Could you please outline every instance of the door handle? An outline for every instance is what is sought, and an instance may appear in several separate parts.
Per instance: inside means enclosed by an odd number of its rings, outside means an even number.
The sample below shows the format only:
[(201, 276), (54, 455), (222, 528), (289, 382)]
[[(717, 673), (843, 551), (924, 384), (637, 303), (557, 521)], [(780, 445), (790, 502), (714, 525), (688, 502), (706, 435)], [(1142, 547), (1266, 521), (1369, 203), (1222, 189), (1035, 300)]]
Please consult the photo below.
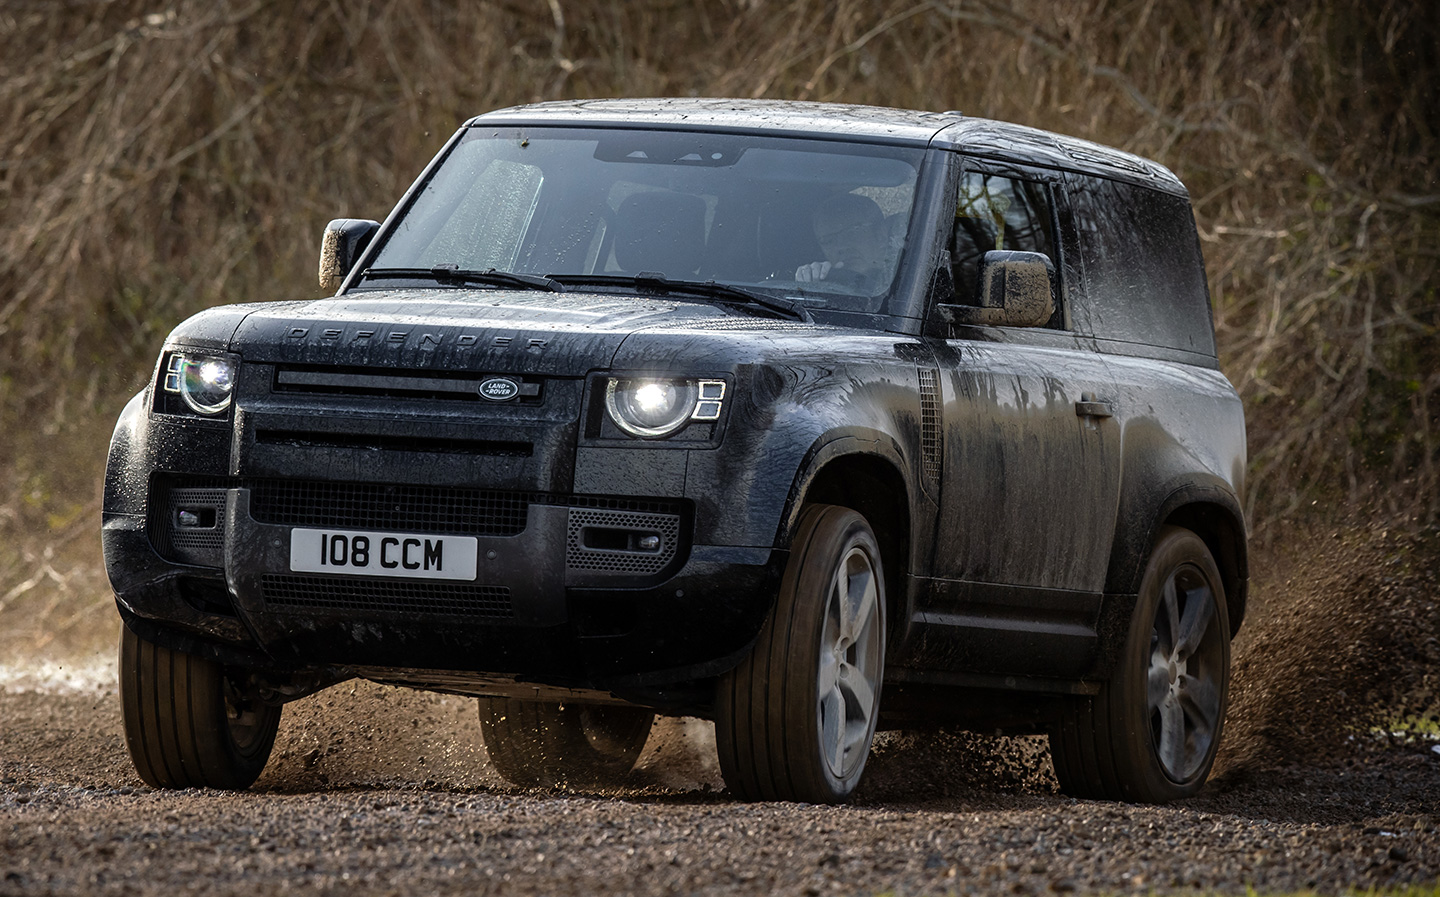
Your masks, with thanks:
[(1076, 415), (1083, 418), (1108, 418), (1113, 416), (1114, 412), (1112, 404), (1101, 400), (1092, 393), (1086, 392), (1081, 395), (1080, 400), (1075, 403)]

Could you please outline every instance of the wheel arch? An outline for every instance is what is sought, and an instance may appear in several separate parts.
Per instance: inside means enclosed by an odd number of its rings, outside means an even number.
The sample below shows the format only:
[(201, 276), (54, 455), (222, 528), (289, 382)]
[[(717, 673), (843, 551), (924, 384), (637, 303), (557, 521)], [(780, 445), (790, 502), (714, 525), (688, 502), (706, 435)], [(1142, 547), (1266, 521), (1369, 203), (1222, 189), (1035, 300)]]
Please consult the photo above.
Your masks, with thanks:
[(1196, 533), (1208, 547), (1220, 570), (1226, 595), (1226, 606), (1232, 636), (1238, 632), (1246, 611), (1248, 596), (1248, 561), (1247, 532), (1242, 509), (1235, 494), (1222, 483), (1191, 483), (1172, 489), (1149, 516), (1148, 526), (1132, 526), (1129, 540), (1117, 540), (1107, 579), (1107, 592), (1131, 594), (1137, 591), (1149, 550), (1161, 529), (1168, 525), (1181, 527)]
[(776, 544), (789, 547), (803, 507), (815, 503), (839, 505), (859, 512), (869, 522), (878, 542), (885, 571), (889, 639), (892, 646), (909, 617), (905, 584), (912, 547), (912, 510), (915, 501), (898, 445), (886, 435), (876, 434), (849, 434), (826, 441), (818, 441), (807, 455), (788, 497)]
[(1232, 637), (1238, 632), (1246, 611), (1248, 596), (1248, 553), (1244, 522), (1239, 509), (1213, 500), (1194, 500), (1180, 504), (1163, 517), (1162, 525), (1179, 526), (1196, 533), (1206, 544), (1219, 567), (1226, 594), (1226, 605)]

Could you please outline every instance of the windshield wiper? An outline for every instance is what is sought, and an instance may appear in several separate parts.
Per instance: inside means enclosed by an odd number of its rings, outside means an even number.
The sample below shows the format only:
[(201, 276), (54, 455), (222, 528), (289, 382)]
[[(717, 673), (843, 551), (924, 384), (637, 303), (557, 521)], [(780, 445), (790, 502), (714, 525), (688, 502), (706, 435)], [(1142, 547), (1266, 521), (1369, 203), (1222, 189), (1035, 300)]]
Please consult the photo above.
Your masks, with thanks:
[(428, 268), (370, 268), (362, 273), (362, 279), (381, 278), (418, 278), (433, 279), (440, 282), (478, 283), (495, 286), (555, 292), (565, 292), (563, 283), (549, 277), (508, 272), (492, 268), (484, 270), (465, 270), (453, 264), (441, 264)]
[(714, 281), (674, 280), (659, 274), (643, 272), (637, 275), (577, 275), (561, 274), (551, 275), (552, 279), (568, 286), (608, 286), (637, 288), (643, 292), (661, 294), (689, 294), (750, 307), (758, 306), (779, 316), (800, 321), (809, 321), (809, 316), (803, 307), (788, 300)]

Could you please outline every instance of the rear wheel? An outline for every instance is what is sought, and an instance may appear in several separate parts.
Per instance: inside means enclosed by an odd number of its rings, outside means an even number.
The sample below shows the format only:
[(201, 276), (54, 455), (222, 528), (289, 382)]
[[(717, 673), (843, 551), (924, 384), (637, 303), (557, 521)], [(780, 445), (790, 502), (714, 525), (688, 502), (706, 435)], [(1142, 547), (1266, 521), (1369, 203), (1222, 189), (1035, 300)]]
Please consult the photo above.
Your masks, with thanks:
[(878, 716), (885, 646), (885, 592), (881, 557), (872, 529), (858, 512), (838, 506), (812, 505), (801, 514), (776, 605), (749, 656), (719, 682), (715, 712), (716, 736), (721, 771), (730, 790), (743, 799), (837, 803), (850, 797), (865, 768)]
[(510, 783), (523, 786), (546, 786), (558, 784), (585, 786), (611, 786), (620, 784), (633, 768), (646, 744), (654, 719), (654, 713), (643, 708), (620, 705), (563, 704), (502, 698), (479, 698), (479, 714), (482, 738), (492, 765)]
[(1073, 796), (1157, 804), (1198, 793), (1210, 771), (1220, 740), (1228, 694), (1230, 631), (1221, 576), (1209, 550), (1196, 533), (1176, 527), (1165, 527), (1158, 538), (1145, 571), (1126, 646), (1114, 674), (1096, 697), (1074, 702), (1051, 734), (1051, 753), (1062, 790)]
[(152, 786), (166, 788), (206, 787), (233, 790), (245, 789), (257, 779), (272, 752), (282, 708), (264, 703), (246, 685), (243, 671), (230, 670), (211, 660), (151, 643), (124, 626), (121, 637), (119, 678), (126, 743), (135, 767), (143, 781)]

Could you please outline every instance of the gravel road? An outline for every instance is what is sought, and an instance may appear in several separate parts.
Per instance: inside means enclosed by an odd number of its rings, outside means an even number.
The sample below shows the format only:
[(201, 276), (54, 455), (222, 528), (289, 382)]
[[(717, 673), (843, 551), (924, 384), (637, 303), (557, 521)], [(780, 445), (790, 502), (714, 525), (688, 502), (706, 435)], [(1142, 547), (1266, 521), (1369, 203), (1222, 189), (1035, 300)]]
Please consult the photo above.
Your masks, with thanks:
[(165, 792), (141, 787), (125, 755), (114, 691), (3, 694), (0, 706), (0, 894), (266, 894), (298, 889), (351, 894), (596, 894), (898, 894), (1203, 891), (1228, 892), (1434, 884), (1440, 877), (1440, 753), (1427, 744), (1377, 740), (1355, 746), (1347, 760), (1223, 775), (1196, 800), (1161, 808), (1074, 801), (1055, 794), (1038, 739), (996, 739), (954, 735), (889, 737), (876, 757), (860, 799), (846, 808), (728, 801), (711, 759), (708, 725), (692, 721), (657, 724), (633, 788), (619, 793), (522, 792), (504, 787), (485, 765), (472, 701), (359, 683), (344, 686), (288, 707), (276, 754), (251, 793)]
[[(1320, 892), (1419, 885), (1440, 896), (1440, 623), (1440, 531), (1418, 538), (1354, 529), (1319, 532), (1266, 556), (1236, 650), (1230, 719), (1213, 779), (1198, 798), (1161, 808), (1069, 800), (1057, 794), (1041, 739), (1004, 739), (955, 734), (883, 734), (856, 801), (847, 807), (736, 803), (723, 793), (708, 723), (658, 722), (631, 786), (620, 792), (519, 791), (505, 786), (487, 766), (473, 700), (349, 682), (288, 706), (274, 755), (257, 785), (245, 794), (153, 791), (140, 785), (124, 748), (108, 649), (86, 663), (99, 674), (70, 680), (31, 659), (0, 656), (0, 896), (52, 894), (272, 894), (291, 891), (352, 894), (1007, 894)], [(1432, 733), (1410, 738), (1376, 733), (1400, 722)]]

